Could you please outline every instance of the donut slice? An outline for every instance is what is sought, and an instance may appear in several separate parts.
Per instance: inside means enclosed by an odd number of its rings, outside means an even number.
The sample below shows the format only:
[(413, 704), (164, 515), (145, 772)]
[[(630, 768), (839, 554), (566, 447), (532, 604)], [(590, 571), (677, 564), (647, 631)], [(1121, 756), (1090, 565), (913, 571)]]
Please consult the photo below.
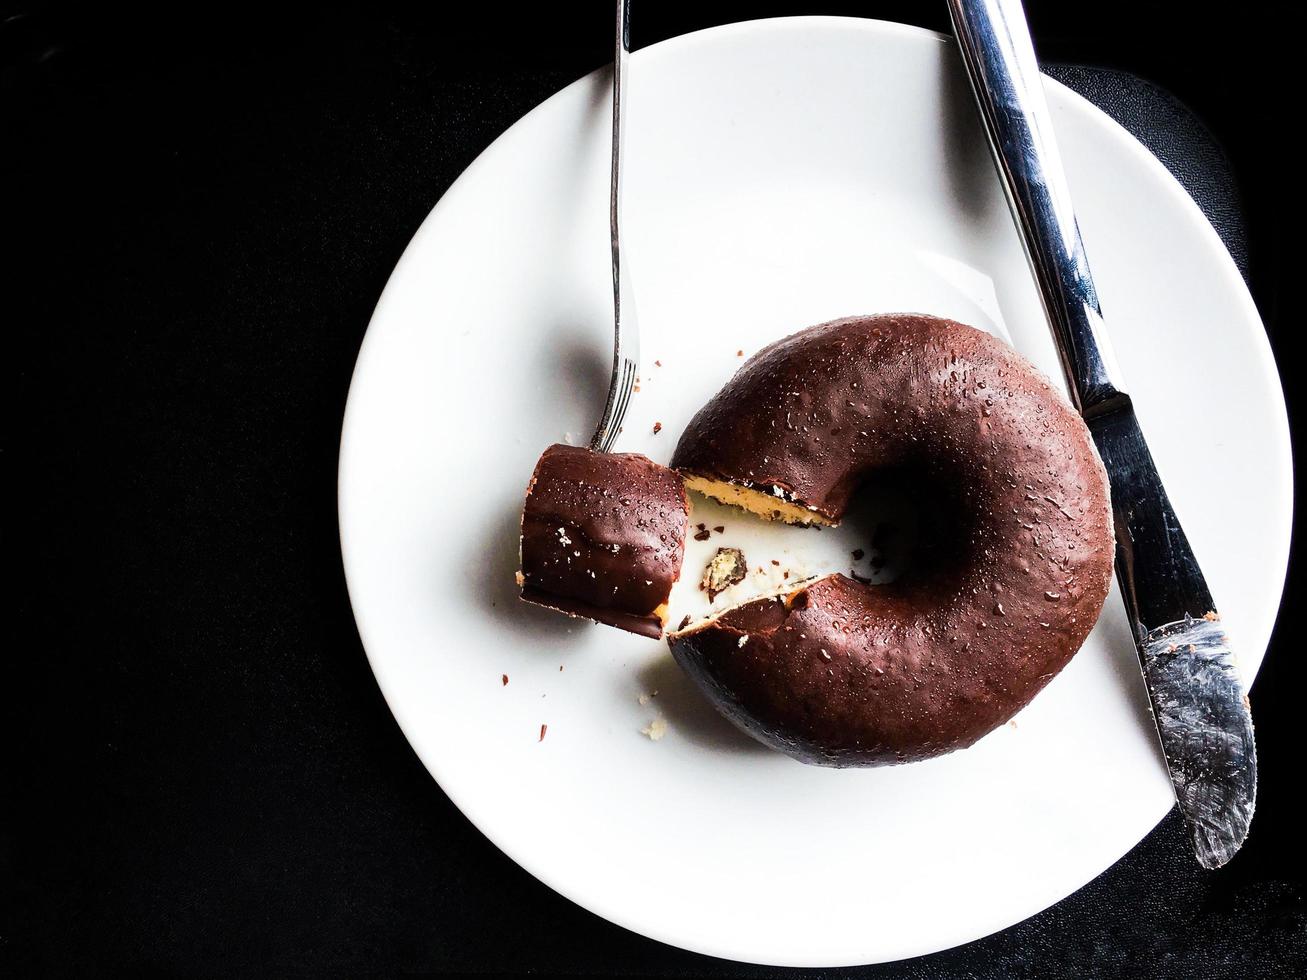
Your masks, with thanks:
[(666, 620), (668, 596), (681, 571), (688, 520), (686, 493), (679, 475), (641, 455), (599, 453), (588, 449), (559, 444), (548, 447), (537, 463), (527, 491), (521, 526), (521, 568), (517, 579), (524, 600), (653, 638), (660, 637)]

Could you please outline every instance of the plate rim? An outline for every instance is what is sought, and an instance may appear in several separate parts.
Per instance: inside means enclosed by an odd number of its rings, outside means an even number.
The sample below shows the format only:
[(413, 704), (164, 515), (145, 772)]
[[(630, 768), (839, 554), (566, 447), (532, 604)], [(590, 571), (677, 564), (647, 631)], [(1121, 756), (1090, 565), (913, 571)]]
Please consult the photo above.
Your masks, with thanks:
[[(487, 144), (447, 187), (418, 226), (391, 271), (372, 312), (351, 373), (341, 425), (337, 471), (337, 528), (347, 592), (360, 642), (381, 695), (418, 761), (453, 805), (484, 838), (527, 873), (566, 900), (637, 935), (695, 953), (738, 962), (787, 967), (831, 968), (901, 961), (960, 947), (1013, 927), (1063, 901), (1108, 870), (1142, 842), (1171, 811), (1171, 806), (1157, 815), (1146, 832), (1125, 851), (1051, 902), (1037, 901), (1038, 907), (1001, 926), (981, 925), (926, 951), (897, 953), (852, 964), (842, 959), (782, 958), (752, 958), (738, 950), (719, 948), (637, 922), (617, 908), (600, 907), (579, 897), (512, 844), (489, 832), (476, 817), (477, 806), (444, 786), (438, 773), (441, 768), (417, 748), (424, 740), (415, 736), (416, 720), (389, 693), (397, 682), (369, 646), (367, 617), (356, 600), (347, 533), (347, 464), (352, 432), (359, 426), (355, 387), (365, 373), (376, 336), (372, 328), (391, 303), (400, 273), (416, 262), (415, 257), (446, 209), (464, 193), (500, 143), (518, 128), (599, 75), (612, 70), (606, 64), (571, 81), (525, 112)], [(637, 65), (670, 50), (756, 31), (785, 31), (821, 28), (860, 32), (907, 44), (929, 43), (954, 44), (953, 37), (917, 26), (878, 19), (831, 15), (799, 15), (751, 19), (718, 25), (659, 41), (632, 53)], [(1227, 290), (1256, 324), (1263, 321), (1231, 254), (1205, 214), (1171, 172), (1139, 140), (1098, 106), (1057, 80), (1043, 74), (1043, 83), (1099, 119), (1141, 166), (1159, 176), (1166, 191), (1196, 223), (1208, 249), (1215, 251)], [(1264, 326), (1259, 343), (1254, 344), (1265, 388), (1277, 399), (1275, 442), (1284, 464), (1284, 483), (1277, 489), (1290, 504), (1279, 529), (1278, 591), (1282, 605), (1290, 551), (1293, 516), (1293, 454), (1282, 382)]]

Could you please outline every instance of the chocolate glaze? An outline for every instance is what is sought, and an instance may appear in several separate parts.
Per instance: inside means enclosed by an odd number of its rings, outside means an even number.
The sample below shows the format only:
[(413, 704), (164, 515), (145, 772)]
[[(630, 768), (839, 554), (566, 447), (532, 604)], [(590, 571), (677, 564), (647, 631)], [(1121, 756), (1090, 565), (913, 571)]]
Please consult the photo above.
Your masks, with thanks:
[(785, 338), (760, 352), (695, 416), (679, 442), (672, 464), (687, 473), (789, 491), (798, 502), (838, 521), (857, 485), (886, 473), (908, 474), (921, 485), (928, 527), (924, 547), (904, 576), (890, 585), (870, 586), (833, 574), (784, 597), (754, 600), (668, 637), (674, 656), (729, 718), (762, 741), (805, 762), (837, 766), (888, 764), (926, 758), (969, 745), (1016, 713), (1071, 659), (1093, 627), (1110, 586), (1114, 548), (1107, 479), (1084, 423), (1059, 391), (1007, 345), (988, 334), (951, 321), (915, 314), (833, 320)]
[(663, 631), (657, 610), (664, 605), (681, 568), (689, 513), (683, 483), (675, 472), (640, 455), (598, 453), (587, 449), (558, 444), (549, 447), (540, 457), (528, 487), (521, 527), (522, 599), (657, 639)]

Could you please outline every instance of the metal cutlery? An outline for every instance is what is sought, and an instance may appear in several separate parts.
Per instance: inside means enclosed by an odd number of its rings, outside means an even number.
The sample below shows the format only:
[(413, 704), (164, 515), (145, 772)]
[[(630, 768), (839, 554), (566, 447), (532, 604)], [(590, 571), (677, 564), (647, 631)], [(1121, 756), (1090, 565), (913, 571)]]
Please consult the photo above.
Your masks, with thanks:
[(624, 123), (623, 100), (627, 92), (628, 67), (630, 51), (629, 36), (630, 0), (617, 0), (612, 93), (612, 133), (610, 187), (610, 226), (614, 316), (614, 350), (611, 380), (604, 410), (590, 443), (590, 449), (609, 453), (620, 430), (639, 371), (639, 353), (638, 330), (629, 271), (625, 270), (621, 260), (620, 233)]
[(1116, 569), (1168, 771), (1200, 865), (1211, 869), (1227, 863), (1245, 840), (1255, 805), (1257, 766), (1249, 703), (1238, 675), (1234, 652), (1203, 575), (1168, 498), (1112, 356), (1057, 146), (1021, 0), (948, 0), (954, 28), (989, 141), (1053, 331), (1070, 391), (1088, 426), (1109, 475), (1116, 532)]

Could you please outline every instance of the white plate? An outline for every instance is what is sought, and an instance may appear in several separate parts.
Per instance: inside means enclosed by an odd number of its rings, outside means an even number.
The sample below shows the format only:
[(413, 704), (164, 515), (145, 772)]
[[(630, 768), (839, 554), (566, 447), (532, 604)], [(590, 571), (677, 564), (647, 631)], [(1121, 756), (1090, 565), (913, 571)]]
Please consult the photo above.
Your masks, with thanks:
[[(1121, 858), (1172, 806), (1118, 597), (1114, 595), (1084, 650), (1017, 720), (963, 753), (907, 767), (843, 772), (807, 767), (760, 748), (717, 717), (673, 667), (664, 645), (522, 606), (514, 588), (520, 499), (537, 454), (551, 441), (584, 439), (597, 416), (608, 374), (611, 314), (607, 235), (608, 73), (600, 71), (562, 90), (500, 137), (449, 190), (413, 239), (378, 304), (353, 377), (340, 454), (340, 522), (345, 568), (360, 632), (382, 691), (416, 752), (447, 794), (497, 846), (552, 888), (603, 917), (664, 942), (732, 959), (801, 966), (860, 964), (924, 954), (995, 932), (1057, 902)], [(747, 23), (682, 37), (638, 52), (632, 61), (626, 242), (639, 300), (645, 375), (619, 447), (667, 461), (682, 425), (748, 354), (780, 335), (837, 315), (911, 309), (955, 317), (1003, 334), (1054, 378), (1058, 364), (951, 45), (936, 34), (872, 21), (805, 18)], [(1065, 88), (1045, 83), (1111, 334), (1159, 466), (1252, 677), (1270, 636), (1285, 571), (1291, 512), (1290, 455), (1282, 393), (1260, 321), (1235, 267), (1202, 214), (1160, 164), (1111, 120)], [(733, 513), (709, 512), (748, 553), (821, 569), (840, 567), (853, 533), (762, 527)], [(670, 724), (662, 742), (639, 734), (656, 715)], [(689, 555), (686, 576), (695, 576), (705, 544)]]

